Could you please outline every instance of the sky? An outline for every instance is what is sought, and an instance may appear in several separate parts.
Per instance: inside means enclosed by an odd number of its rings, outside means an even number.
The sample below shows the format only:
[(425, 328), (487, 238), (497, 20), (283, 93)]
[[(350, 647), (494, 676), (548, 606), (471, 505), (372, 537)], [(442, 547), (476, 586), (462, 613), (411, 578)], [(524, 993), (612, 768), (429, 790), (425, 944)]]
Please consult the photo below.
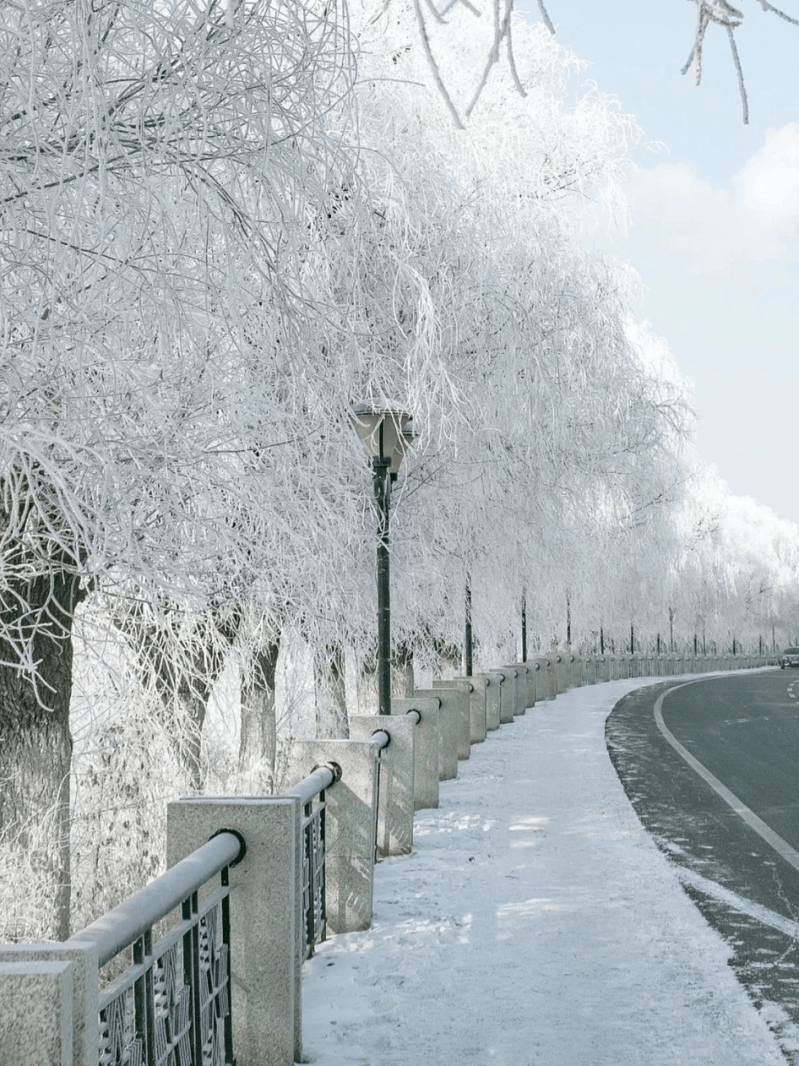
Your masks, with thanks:
[[(618, 97), (622, 111), (634, 114), (647, 143), (634, 154), (638, 170), (627, 184), (631, 210), (627, 234), (598, 232), (593, 242), (636, 267), (645, 288), (636, 313), (666, 339), (684, 375), (694, 382), (698, 454), (715, 465), (734, 493), (753, 497), (782, 517), (799, 523), (799, 420), (796, 416), (799, 342), (799, 28), (763, 12), (756, 0), (739, 0), (745, 16), (737, 37), (749, 98), (750, 125), (743, 125), (737, 81), (725, 33), (715, 26), (708, 29), (701, 88), (680, 73), (692, 45), (695, 8), (682, 0), (546, 0), (560, 43), (591, 64), (582, 77), (594, 80), (601, 91)], [(799, 0), (783, 0), (785, 12), (799, 19)], [(535, 0), (521, 0), (520, 9), (538, 18)]]

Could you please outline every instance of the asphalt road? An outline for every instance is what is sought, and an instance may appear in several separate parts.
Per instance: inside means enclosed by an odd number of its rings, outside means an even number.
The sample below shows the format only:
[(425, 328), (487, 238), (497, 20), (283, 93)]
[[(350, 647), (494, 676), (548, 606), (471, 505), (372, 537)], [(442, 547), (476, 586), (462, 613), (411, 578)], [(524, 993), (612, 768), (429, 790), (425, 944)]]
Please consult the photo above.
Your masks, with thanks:
[[(674, 681), (635, 691), (618, 703), (606, 722), (606, 738), (611, 758), (637, 814), (659, 845), (676, 864), (687, 892), (731, 946), (731, 965), (779, 1036), (787, 1060), (799, 1066), (799, 671), (773, 670), (704, 679), (677, 689)], [(685, 753), (677, 751), (657, 725), (654, 706), (665, 693), (661, 708), (663, 726)], [(686, 761), (685, 754), (699, 761), (699, 769)]]

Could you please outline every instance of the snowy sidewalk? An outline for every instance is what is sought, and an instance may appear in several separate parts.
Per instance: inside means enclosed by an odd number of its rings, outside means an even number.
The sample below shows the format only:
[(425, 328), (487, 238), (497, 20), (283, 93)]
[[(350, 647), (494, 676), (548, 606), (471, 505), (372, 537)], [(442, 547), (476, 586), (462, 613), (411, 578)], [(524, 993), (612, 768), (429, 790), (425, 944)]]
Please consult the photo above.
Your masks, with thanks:
[(374, 923), (368, 932), (332, 937), (309, 963), (303, 983), (304, 1060), (322, 1066), (525, 1066), (541, 1063), (551, 1066), (777, 1066), (785, 1062), (770, 1032), (727, 965), (728, 949), (685, 895), (675, 873), (639, 824), (605, 751), (604, 720), (617, 699), (643, 682), (622, 681), (576, 690), (539, 705), (476, 747), (454, 781), (442, 783), (440, 809), (416, 814), (414, 854), (382, 862), (376, 869)]

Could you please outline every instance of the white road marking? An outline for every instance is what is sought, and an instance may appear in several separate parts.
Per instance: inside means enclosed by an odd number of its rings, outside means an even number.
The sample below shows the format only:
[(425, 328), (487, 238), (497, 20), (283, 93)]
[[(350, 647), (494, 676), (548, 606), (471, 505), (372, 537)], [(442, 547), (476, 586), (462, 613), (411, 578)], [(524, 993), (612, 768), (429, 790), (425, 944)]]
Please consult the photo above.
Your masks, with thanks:
[(673, 735), (664, 724), (662, 713), (662, 707), (665, 697), (677, 690), (710, 679), (699, 679), (694, 681), (684, 683), (668, 690), (657, 699), (654, 709), (655, 721), (666, 740), (681, 756), (739, 816), (794, 868), (799, 870), (799, 853), (764, 822), (687, 750)]
[(677, 873), (680, 880), (685, 884), (691, 885), (705, 894), (727, 905), (741, 913), (745, 914), (795, 939), (799, 939), (799, 924), (753, 901), (747, 899), (691, 870), (677, 866)]

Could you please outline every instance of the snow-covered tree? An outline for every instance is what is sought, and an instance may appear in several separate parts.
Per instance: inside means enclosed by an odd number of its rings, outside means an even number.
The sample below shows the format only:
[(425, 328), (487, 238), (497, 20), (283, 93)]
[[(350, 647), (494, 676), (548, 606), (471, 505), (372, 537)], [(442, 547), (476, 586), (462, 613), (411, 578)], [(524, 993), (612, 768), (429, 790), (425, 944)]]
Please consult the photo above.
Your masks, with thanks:
[[(69, 707), (74, 609), (90, 594), (117, 600), (123, 617), (156, 619), (173, 608), (229, 614), (237, 586), (265, 567), (259, 548), (266, 502), (250, 455), (278, 449), (298, 433), (298, 406), (281, 402), (308, 370), (297, 365), (297, 352), (320, 349), (320, 312), (304, 287), (308, 197), (323, 199), (329, 173), (341, 164), (341, 141), (326, 134), (322, 117), (345, 94), (351, 77), (347, 30), (336, 9), (242, 3), (235, 10), (193, 3), (20, 3), (7, 8), (0, 31), (2, 101), (0, 265), (0, 371), (2, 375), (0, 461), (2, 564), (0, 571), (0, 832), (10, 832), (37, 811), (52, 829), (40, 860), (59, 899), (51, 932), (66, 932), (68, 890)], [(337, 377), (329, 361), (313, 361), (316, 380)]]

